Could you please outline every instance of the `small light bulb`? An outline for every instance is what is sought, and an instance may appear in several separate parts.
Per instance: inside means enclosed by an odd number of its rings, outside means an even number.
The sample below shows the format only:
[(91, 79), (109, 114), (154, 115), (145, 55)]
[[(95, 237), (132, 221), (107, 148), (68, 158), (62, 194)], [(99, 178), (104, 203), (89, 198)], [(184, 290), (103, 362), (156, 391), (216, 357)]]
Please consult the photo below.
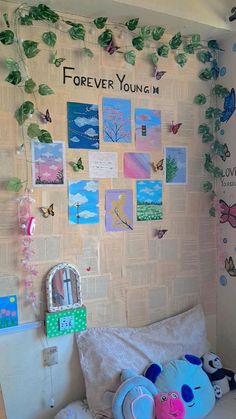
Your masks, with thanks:
[(50, 398), (50, 408), (54, 408), (55, 404), (54, 398)]

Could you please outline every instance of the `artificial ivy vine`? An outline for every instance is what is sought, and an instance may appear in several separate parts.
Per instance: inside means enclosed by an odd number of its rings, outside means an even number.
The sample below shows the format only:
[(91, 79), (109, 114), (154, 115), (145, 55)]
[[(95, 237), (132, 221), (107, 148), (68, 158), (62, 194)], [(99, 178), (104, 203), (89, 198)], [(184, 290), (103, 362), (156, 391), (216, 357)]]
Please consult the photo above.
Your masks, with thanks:
[[(15, 112), (15, 118), (21, 127), (33, 115), (38, 116), (41, 122), (44, 115), (36, 106), (36, 95), (46, 96), (54, 93), (50, 86), (43, 83), (37, 86), (32, 76), (28, 75), (27, 59), (32, 59), (40, 53), (39, 43), (32, 40), (20, 40), (18, 34), (19, 25), (30, 26), (39, 21), (46, 22), (51, 28), (42, 34), (42, 42), (50, 48), (50, 63), (58, 68), (66, 58), (60, 57), (56, 51), (51, 50), (57, 46), (57, 36), (55, 32), (59, 30), (66, 32), (71, 39), (83, 41), (82, 53), (92, 59), (94, 54), (86, 37), (86, 24), (93, 25), (98, 31), (97, 44), (111, 55), (117, 53), (122, 54), (126, 62), (131, 65), (135, 65), (137, 53), (145, 49), (148, 50), (148, 57), (151, 64), (156, 68), (160, 57), (167, 58), (171, 50), (177, 64), (182, 67), (186, 64), (189, 55), (196, 54), (199, 61), (208, 66), (200, 71), (199, 76), (200, 80), (213, 82), (211, 90), (210, 101), (215, 103), (205, 110), (205, 121), (199, 127), (198, 131), (202, 138), (202, 142), (209, 144), (209, 151), (205, 153), (204, 164), (205, 171), (214, 179), (222, 177), (222, 171), (215, 163), (216, 158), (227, 159), (227, 145), (220, 142), (218, 136), (222, 123), (222, 110), (218, 104), (219, 100), (225, 99), (229, 93), (227, 89), (216, 82), (219, 75), (219, 69), (217, 58), (220, 49), (216, 40), (210, 40), (205, 46), (198, 33), (190, 36), (184, 36), (179, 32), (174, 35), (167, 44), (161, 41), (166, 29), (161, 26), (139, 26), (139, 18), (131, 19), (119, 25), (122, 30), (130, 34), (132, 46), (128, 47), (117, 45), (112, 26), (118, 26), (109, 22), (107, 17), (99, 17), (85, 23), (67, 20), (62, 17), (46, 5), (30, 6), (23, 4), (14, 11), (14, 21), (11, 26), (7, 13), (2, 14), (6, 29), (0, 32), (0, 42), (5, 46), (13, 45), (17, 47), (19, 60), (17, 61), (10, 57), (5, 60), (5, 64), (9, 72), (5, 81), (22, 89), (24, 94), (31, 95), (30, 99), (23, 102)], [(29, 124), (27, 128), (27, 136), (31, 139), (37, 139), (41, 142), (48, 143), (53, 141), (50, 132), (41, 128), (37, 120)], [(17, 192), (22, 188), (24, 182), (17, 178), (12, 177), (6, 188)], [(212, 180), (206, 180), (203, 184), (203, 191), (211, 193), (212, 198), (216, 196)], [(198, 105), (205, 105), (208, 99), (204, 94), (200, 93), (195, 97), (194, 102)], [(215, 215), (214, 204), (210, 209), (210, 215)], [(27, 73), (26, 78), (21, 74)]]

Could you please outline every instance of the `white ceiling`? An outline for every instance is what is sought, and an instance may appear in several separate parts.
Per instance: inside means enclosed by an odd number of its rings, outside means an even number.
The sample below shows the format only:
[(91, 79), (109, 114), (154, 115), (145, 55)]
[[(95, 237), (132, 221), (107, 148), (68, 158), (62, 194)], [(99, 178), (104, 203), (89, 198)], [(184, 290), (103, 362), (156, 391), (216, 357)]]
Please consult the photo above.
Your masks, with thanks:
[[(43, 2), (53, 9), (63, 13), (70, 13), (82, 16), (91, 17), (106, 16), (110, 17), (113, 21), (124, 22), (127, 18), (140, 17), (140, 24), (159, 25), (165, 26), (169, 32), (175, 32), (179, 30), (184, 34), (190, 34), (196, 32), (200, 33), (205, 39), (214, 38), (220, 39), (227, 38), (236, 32), (236, 21), (230, 23), (228, 18), (231, 13), (232, 7), (236, 6), (236, 0), (138, 0), (43, 0), (30, 0), (26, 3), (33, 5)], [(18, 4), (23, 2), (20, 0), (4, 0), (7, 2)], [(0, 0), (0, 4), (5, 2)]]

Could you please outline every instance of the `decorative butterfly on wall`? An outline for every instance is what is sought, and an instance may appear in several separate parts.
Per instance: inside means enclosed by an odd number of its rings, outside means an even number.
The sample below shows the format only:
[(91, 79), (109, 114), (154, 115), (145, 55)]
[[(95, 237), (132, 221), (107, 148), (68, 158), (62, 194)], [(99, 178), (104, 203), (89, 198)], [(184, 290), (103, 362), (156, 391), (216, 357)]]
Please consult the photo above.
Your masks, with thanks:
[(226, 143), (223, 145), (224, 149), (224, 154), (220, 156), (223, 161), (225, 161), (228, 156), (229, 158), (231, 154)]
[(234, 228), (236, 228), (236, 203), (231, 206), (228, 205), (224, 200), (220, 199), (219, 201), (220, 205), (220, 209), (221, 213), (220, 218), (220, 223), (224, 223), (229, 222), (230, 225)]
[(52, 120), (49, 110), (47, 109), (45, 114), (41, 112), (40, 114), (40, 118), (43, 123), (47, 123), (47, 122), (51, 123), (52, 121)]
[(180, 123), (174, 124), (172, 120), (172, 123), (170, 127), (170, 132), (174, 133), (172, 134), (177, 134), (179, 130), (182, 125), (182, 123)]
[(220, 121), (223, 122), (228, 122), (229, 118), (230, 119), (234, 112), (236, 108), (235, 105), (235, 91), (233, 87), (231, 90), (225, 98), (224, 101), (224, 109), (221, 114)]
[(154, 172), (158, 172), (158, 170), (162, 171), (163, 169), (163, 165), (164, 159), (159, 160), (156, 164), (156, 162), (152, 162), (151, 164)]
[(112, 55), (121, 47), (116, 46), (113, 39), (111, 39), (111, 40), (108, 44), (104, 49), (106, 51), (111, 55)]
[(228, 260), (226, 257), (225, 262), (225, 268), (227, 272), (228, 272), (230, 276), (236, 277), (236, 270), (232, 257), (230, 256)]
[(153, 232), (153, 237), (157, 237), (159, 239), (163, 238), (163, 237), (166, 233), (168, 230), (166, 229), (154, 229)]
[(165, 73), (166, 75), (167, 71), (159, 71), (157, 67), (154, 67), (153, 76), (156, 80), (160, 80), (164, 75)]
[(48, 218), (50, 216), (48, 215), (54, 216), (54, 212), (53, 207), (54, 204), (51, 204), (48, 208), (46, 207), (40, 207), (40, 210), (44, 218)]
[(211, 73), (214, 80), (217, 80), (219, 76), (220, 70), (220, 68), (219, 67), (216, 59), (213, 59), (211, 69)]
[(84, 167), (81, 156), (77, 161), (77, 163), (73, 162), (70, 162), (70, 164), (72, 167), (74, 171), (84, 170)]

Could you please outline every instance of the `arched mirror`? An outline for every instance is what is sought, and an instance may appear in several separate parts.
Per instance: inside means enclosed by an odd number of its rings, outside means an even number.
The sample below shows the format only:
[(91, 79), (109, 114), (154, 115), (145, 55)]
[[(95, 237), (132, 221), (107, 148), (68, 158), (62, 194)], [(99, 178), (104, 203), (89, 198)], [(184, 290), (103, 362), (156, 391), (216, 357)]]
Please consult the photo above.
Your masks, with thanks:
[(47, 276), (46, 284), (47, 296), (47, 307), (49, 312), (53, 312), (60, 311), (72, 308), (77, 308), (82, 306), (81, 286), (80, 281), (80, 276), (79, 272), (76, 267), (70, 264), (66, 263), (62, 263), (53, 267), (49, 272)]

